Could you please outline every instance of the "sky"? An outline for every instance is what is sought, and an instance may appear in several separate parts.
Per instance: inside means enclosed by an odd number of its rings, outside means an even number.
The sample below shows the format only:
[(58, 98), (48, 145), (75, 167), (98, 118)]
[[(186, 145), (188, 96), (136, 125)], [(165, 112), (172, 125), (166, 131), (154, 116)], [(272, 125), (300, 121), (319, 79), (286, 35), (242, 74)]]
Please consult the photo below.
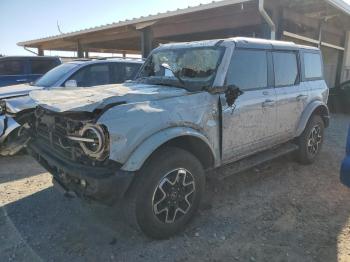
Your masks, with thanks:
[[(57, 23), (58, 22), (61, 31), (65, 33), (118, 21), (167, 11), (197, 5), (201, 3), (208, 3), (213, 0), (177, 0), (173, 1), (159, 0), (90, 0), (0, 0), (0, 54), (7, 55), (30, 55), (30, 53), (22, 48), (17, 46), (17, 42), (36, 39), (59, 34)], [(54, 55), (58, 53), (52, 52), (44, 54)], [(345, 1), (350, 3), (350, 0), (343, 0)]]
[[(130, 19), (160, 12), (197, 5), (201, 3), (208, 3), (213, 0), (178, 0), (174, 1), (156, 0), (91, 0), (0, 0), (0, 54), (5, 55), (29, 55), (32, 54), (17, 45), (18, 42), (40, 38), (59, 34), (57, 26), (57, 21), (63, 33), (79, 30), (114, 22), (121, 20)], [(55, 55), (55, 52), (47, 53), (44, 54)]]

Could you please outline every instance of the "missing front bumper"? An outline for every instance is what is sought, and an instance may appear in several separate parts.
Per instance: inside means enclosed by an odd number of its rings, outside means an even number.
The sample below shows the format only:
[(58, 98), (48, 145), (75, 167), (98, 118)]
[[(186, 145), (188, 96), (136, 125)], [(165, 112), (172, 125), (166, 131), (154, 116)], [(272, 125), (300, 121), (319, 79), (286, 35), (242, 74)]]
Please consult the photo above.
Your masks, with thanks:
[(120, 170), (113, 165), (105, 167), (95, 167), (87, 166), (70, 161), (55, 154), (48, 148), (38, 144), (30, 142), (28, 146), (28, 152), (45, 168), (52, 174), (56, 184), (59, 183), (59, 187), (66, 192), (74, 192), (79, 197), (94, 200), (108, 205), (112, 204), (117, 200), (122, 198), (128, 189), (134, 177), (134, 173)]

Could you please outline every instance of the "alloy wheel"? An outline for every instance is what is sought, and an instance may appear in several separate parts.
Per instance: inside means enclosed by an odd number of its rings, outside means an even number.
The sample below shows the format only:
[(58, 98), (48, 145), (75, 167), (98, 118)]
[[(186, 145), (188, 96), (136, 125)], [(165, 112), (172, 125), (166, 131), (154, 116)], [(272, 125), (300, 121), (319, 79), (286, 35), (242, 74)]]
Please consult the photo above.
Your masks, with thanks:
[(157, 186), (155, 190), (153, 195), (152, 202), (153, 211), (158, 220), (163, 223), (173, 223), (178, 220), (189, 212), (193, 204), (194, 194), (196, 190), (194, 178), (192, 174), (187, 170), (183, 168), (178, 168), (167, 173), (161, 180)]
[(315, 155), (318, 153), (322, 140), (322, 134), (321, 129), (319, 125), (315, 125), (311, 130), (308, 138), (307, 147), (309, 153), (314, 156)]

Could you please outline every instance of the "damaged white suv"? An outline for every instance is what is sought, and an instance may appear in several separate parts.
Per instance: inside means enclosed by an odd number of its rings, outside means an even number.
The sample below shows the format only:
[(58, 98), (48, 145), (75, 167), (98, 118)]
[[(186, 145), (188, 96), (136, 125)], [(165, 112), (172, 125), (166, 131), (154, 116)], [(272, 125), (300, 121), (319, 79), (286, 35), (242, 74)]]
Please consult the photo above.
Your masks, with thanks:
[[(133, 222), (147, 235), (154, 238), (166, 238), (181, 230), (197, 210), (204, 191), (206, 174), (232, 174), (286, 153), (294, 152), (302, 163), (312, 163), (320, 151), (323, 142), (324, 128), (329, 124), (329, 114), (327, 106), (328, 89), (323, 77), (322, 59), (319, 49), (283, 42), (244, 38), (227, 39), (162, 45), (153, 51), (139, 72), (137, 80), (117, 85), (62, 90), (34, 91), (30, 95), (39, 105), (35, 112), (35, 118), (29, 125), (28, 131), (31, 137), (28, 147), (29, 152), (52, 174), (56, 185), (83, 198), (91, 199), (104, 203), (111, 204), (122, 197), (125, 204), (125, 213), (128, 221)], [(205, 172), (225, 165), (230, 167), (228, 172)]]

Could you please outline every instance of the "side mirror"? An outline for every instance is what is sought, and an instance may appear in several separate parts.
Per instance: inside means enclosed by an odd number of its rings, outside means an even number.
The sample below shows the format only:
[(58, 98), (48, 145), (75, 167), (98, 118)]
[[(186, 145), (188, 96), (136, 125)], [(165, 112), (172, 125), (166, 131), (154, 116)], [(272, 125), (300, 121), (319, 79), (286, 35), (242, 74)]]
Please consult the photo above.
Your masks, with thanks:
[(209, 92), (213, 94), (218, 93), (225, 93), (225, 96), (227, 104), (231, 107), (239, 96), (243, 94), (243, 91), (240, 90), (239, 87), (238, 87), (234, 85), (230, 85), (226, 86), (223, 86), (213, 87), (206, 89)]
[(239, 87), (238, 87), (234, 85), (230, 85), (229, 87), (228, 85), (225, 91), (225, 96), (227, 104), (231, 107), (239, 96), (243, 94), (243, 91), (240, 90)]
[(73, 80), (70, 80), (66, 81), (64, 86), (67, 87), (77, 87), (78, 85), (77, 86), (77, 81), (72, 79)]

